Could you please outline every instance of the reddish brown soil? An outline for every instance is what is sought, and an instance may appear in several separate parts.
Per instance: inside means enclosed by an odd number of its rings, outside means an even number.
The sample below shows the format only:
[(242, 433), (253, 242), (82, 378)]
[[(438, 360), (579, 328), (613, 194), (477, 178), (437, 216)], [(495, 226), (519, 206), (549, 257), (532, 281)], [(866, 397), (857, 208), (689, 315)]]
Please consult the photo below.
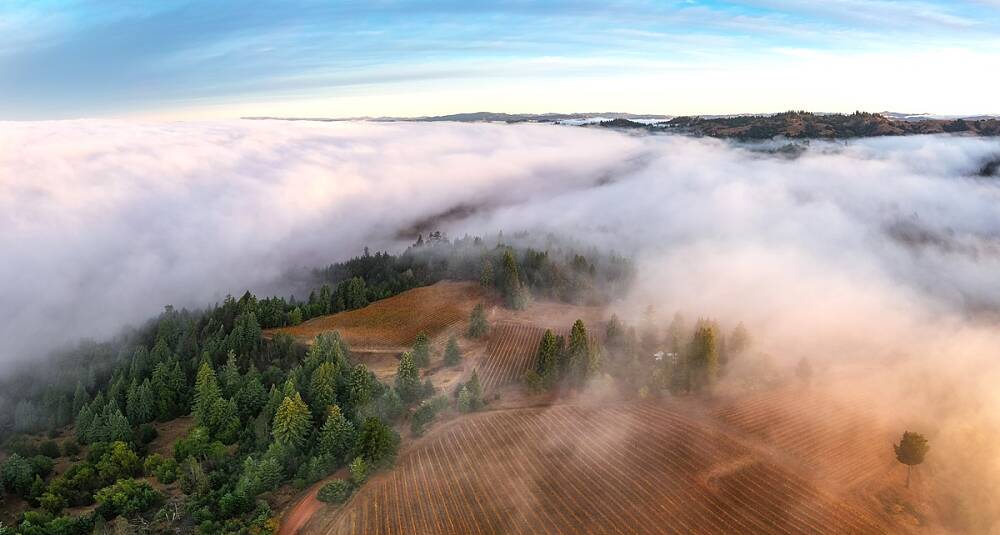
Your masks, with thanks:
[(431, 286), (413, 289), (393, 297), (378, 301), (364, 308), (310, 319), (298, 326), (267, 330), (265, 336), (278, 332), (285, 332), (302, 341), (310, 341), (323, 332), (338, 331), (351, 346), (360, 348), (383, 347), (399, 348), (411, 345), (421, 330), (433, 336), (456, 324), (467, 321), (473, 307), (478, 303), (489, 300), (487, 293), (479, 284), (468, 282), (452, 282), (444, 281)]
[(684, 416), (685, 406), (664, 404), (634, 404), (603, 408), (569, 405), (487, 412), (461, 418), (454, 425), (444, 426), (402, 456), (393, 470), (369, 482), (346, 506), (318, 516), (307, 527), (306, 533), (722, 533), (880, 533), (888, 530), (880, 518), (851, 499), (828, 493), (798, 473), (775, 462), (721, 430)]

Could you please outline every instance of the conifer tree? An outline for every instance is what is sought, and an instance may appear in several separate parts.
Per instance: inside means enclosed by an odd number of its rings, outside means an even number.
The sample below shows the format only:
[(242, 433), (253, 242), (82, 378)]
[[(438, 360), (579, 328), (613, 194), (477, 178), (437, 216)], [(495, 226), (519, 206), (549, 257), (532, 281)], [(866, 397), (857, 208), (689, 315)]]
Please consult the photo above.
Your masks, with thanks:
[(473, 405), (472, 396), (467, 386), (463, 385), (459, 392), (458, 401), (458, 410), (461, 412), (469, 412), (473, 410)]
[(238, 365), (235, 352), (230, 350), (227, 355), (227, 359), (226, 363), (222, 368), (219, 378), (221, 388), (222, 396), (226, 398), (230, 398), (234, 396), (240, 387), (241, 383), (241, 376)]
[(573, 384), (580, 384), (585, 379), (590, 355), (590, 345), (586, 328), (582, 320), (578, 319), (574, 323), (571, 329), (566, 365), (565, 374)]
[(241, 421), (248, 422), (254, 418), (258, 414), (268, 401), (268, 393), (265, 389), (260, 379), (260, 374), (252, 364), (242, 381), (242, 385), (234, 398)]
[(220, 399), (213, 405), (211, 418), (213, 425), (211, 432), (212, 436), (225, 444), (230, 444), (236, 441), (241, 430), (240, 421), (236, 404), (232, 399)]
[(335, 366), (329, 362), (322, 362), (312, 373), (309, 389), (309, 400), (313, 415), (318, 419), (327, 413), (330, 406), (336, 402), (336, 378), (337, 374)]
[(197, 374), (195, 386), (195, 396), (193, 406), (193, 411), (198, 425), (211, 429), (214, 428), (213, 413), (216, 404), (221, 399), (221, 395), (215, 373), (208, 363), (202, 363)]
[(355, 450), (355, 456), (361, 456), (369, 465), (377, 467), (390, 463), (395, 457), (398, 446), (399, 436), (388, 426), (376, 417), (370, 417), (365, 420), (359, 432)]
[(281, 446), (287, 446), (300, 447), (304, 444), (311, 425), (311, 417), (309, 409), (299, 394), (295, 392), (294, 396), (286, 396), (276, 412), (272, 425), (272, 432), (276, 443)]
[(412, 349), (412, 358), (417, 367), (423, 368), (429, 366), (430, 362), (430, 346), (428, 337), (425, 332), (421, 331), (417, 336)]
[(481, 338), (487, 334), (489, 328), (484, 308), (481, 303), (475, 306), (471, 312), (468, 333), (468, 337), (475, 339)]
[(117, 406), (109, 404), (110, 409), (105, 417), (105, 426), (106, 432), (104, 440), (115, 442), (115, 441), (128, 442), (132, 442), (132, 431), (128, 421)]
[(91, 438), (89, 434), (92, 422), (94, 418), (94, 414), (89, 404), (85, 404), (77, 414), (75, 421), (75, 432), (78, 442), (85, 444), (91, 442)]
[(688, 359), (689, 367), (688, 371), (691, 389), (696, 392), (703, 392), (711, 389), (718, 375), (719, 363), (717, 329), (713, 323), (702, 319), (697, 327), (692, 341)]
[(483, 258), (482, 267), (480, 273), (480, 284), (484, 287), (494, 287), (496, 282), (493, 262), (488, 258)]
[(419, 399), (421, 391), (421, 386), (419, 376), (419, 371), (410, 352), (405, 352), (401, 358), (398, 367), (395, 382), (395, 386), (397, 393), (402, 400), (407, 403), (413, 402)]
[(503, 268), (501, 289), (503, 294), (506, 306), (509, 308), (517, 310), (523, 309), (527, 306), (529, 298), (527, 290), (523, 285), (520, 279), (519, 269), (515, 258), (511, 250), (507, 249), (504, 254), (502, 264)]
[(350, 401), (355, 408), (359, 408), (371, 402), (373, 389), (369, 370), (362, 364), (358, 364), (353, 369), (350, 380)]
[(318, 446), (320, 454), (331, 456), (339, 461), (343, 461), (348, 453), (354, 449), (354, 425), (343, 416), (339, 406), (333, 405), (329, 409), (326, 421), (320, 431)]
[(76, 387), (72, 406), (74, 414), (78, 414), (86, 404), (90, 402), (90, 397), (86, 389), (81, 381), (78, 381)]
[(462, 359), (462, 356), (455, 336), (451, 336), (448, 340), (445, 351), (443, 360), (445, 365), (450, 366), (454, 366), (460, 363)]
[(557, 340), (553, 332), (547, 328), (540, 342), (536, 357), (536, 371), (541, 380), (541, 386), (545, 388), (550, 388), (555, 382), (557, 374), (557, 363), (558, 349)]

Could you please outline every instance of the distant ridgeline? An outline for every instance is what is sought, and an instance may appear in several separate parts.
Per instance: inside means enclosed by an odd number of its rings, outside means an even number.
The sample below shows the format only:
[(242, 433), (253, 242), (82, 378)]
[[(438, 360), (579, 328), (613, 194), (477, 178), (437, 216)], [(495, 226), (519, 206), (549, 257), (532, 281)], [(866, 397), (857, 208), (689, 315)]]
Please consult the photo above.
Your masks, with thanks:
[(705, 117), (693, 116), (677, 117), (667, 121), (651, 123), (641, 123), (622, 118), (597, 123), (602, 127), (643, 129), (650, 131), (669, 131), (709, 137), (744, 140), (765, 140), (780, 136), (793, 139), (843, 139), (884, 136), (949, 133), (982, 136), (1000, 136), (1000, 119), (993, 118), (975, 119), (938, 119), (896, 120), (877, 113), (857, 112), (850, 114), (818, 114), (801, 111), (790, 111), (771, 115), (747, 115), (723, 117)]
[(14, 433), (56, 430), (72, 422), (80, 406), (73, 398), (82, 390), (90, 396), (115, 380), (116, 375), (135, 361), (135, 351), (141, 351), (150, 369), (176, 356), (186, 374), (192, 376), (204, 354), (215, 364), (224, 363), (229, 352), (256, 355), (255, 364), (261, 368), (296, 359), (293, 349), (259, 341), (261, 329), (294, 325), (318, 316), (356, 309), (407, 290), (445, 280), (474, 280), (498, 289), (510, 306), (522, 306), (530, 295), (574, 303), (597, 304), (623, 294), (633, 275), (633, 264), (624, 257), (566, 244), (552, 235), (538, 238), (525, 234), (466, 237), (451, 240), (441, 232), (433, 232), (425, 239), (422, 235), (400, 255), (383, 252), (369, 253), (313, 271), (315, 288), (306, 299), (274, 297), (259, 298), (248, 292), (237, 298), (228, 295), (223, 302), (203, 311), (176, 310), (169, 306), (157, 317), (106, 342), (85, 341), (46, 360), (36, 360), (29, 369), (0, 379), (0, 438)]

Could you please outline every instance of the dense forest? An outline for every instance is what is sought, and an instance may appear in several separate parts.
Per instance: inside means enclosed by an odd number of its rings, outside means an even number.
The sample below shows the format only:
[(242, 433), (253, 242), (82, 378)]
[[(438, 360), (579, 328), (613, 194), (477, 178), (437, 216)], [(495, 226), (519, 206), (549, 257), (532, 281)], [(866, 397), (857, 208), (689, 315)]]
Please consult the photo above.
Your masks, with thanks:
[[(450, 397), (439, 395), (431, 381), (420, 382), (419, 368), (428, 366), (427, 337), (418, 337), (411, 352), (402, 355), (394, 386), (383, 384), (362, 364), (352, 362), (350, 349), (337, 333), (322, 334), (308, 347), (280, 334), (264, 340), (261, 329), (296, 324), (315, 316), (363, 307), (371, 302), (444, 279), (475, 280), (495, 289), (510, 308), (524, 307), (534, 296), (580, 303), (602, 303), (622, 293), (632, 277), (632, 264), (623, 257), (563, 246), (549, 238), (537, 240), (526, 235), (450, 238), (438, 231), (419, 238), (401, 254), (370, 253), (314, 271), (318, 286), (305, 300), (277, 297), (259, 298), (248, 292), (201, 311), (177, 310), (168, 305), (159, 316), (106, 342), (88, 342), (4, 379), (0, 401), (5, 455), (0, 467), (0, 484), (7, 498), (26, 501), (30, 507), (13, 526), (0, 526), (0, 534), (82, 534), (112, 522), (151, 532), (176, 530), (204, 533), (272, 533), (278, 525), (264, 495), (288, 483), (300, 489), (346, 466), (351, 476), (323, 488), (321, 499), (341, 502), (373, 471), (392, 463), (400, 438), (397, 429), (405, 422), (419, 435), (440, 410), (452, 404), (460, 411), (477, 410), (484, 402), (476, 373)], [(149, 450), (158, 435), (156, 424), (180, 419), (191, 419), (191, 425), (166, 454)], [(468, 337), (481, 337), (488, 329), (481, 305), (472, 312)], [(462, 360), (453, 339), (443, 358), (451, 365)], [(69, 462), (69, 467), (53, 475), (56, 462)]]
[(634, 128), (652, 131), (672, 131), (710, 137), (744, 140), (766, 140), (778, 137), (797, 139), (844, 139), (881, 136), (947, 133), (987, 136), (1000, 136), (1000, 119), (967, 120), (963, 119), (929, 119), (908, 121), (892, 119), (877, 113), (857, 112), (850, 114), (819, 114), (801, 111), (789, 111), (770, 115), (745, 115), (721, 117), (684, 116), (652, 124), (640, 123), (621, 118), (602, 122), (599, 126), (614, 128)]

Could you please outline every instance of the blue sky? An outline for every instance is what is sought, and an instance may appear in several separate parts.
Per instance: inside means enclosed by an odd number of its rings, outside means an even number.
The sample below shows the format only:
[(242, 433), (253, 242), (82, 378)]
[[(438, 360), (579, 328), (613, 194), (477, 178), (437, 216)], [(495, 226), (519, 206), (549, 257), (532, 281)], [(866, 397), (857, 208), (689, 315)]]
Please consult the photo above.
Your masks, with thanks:
[(416, 115), (485, 110), (516, 112), (566, 111), (625, 111), (670, 114), (756, 112), (801, 108), (823, 111), (884, 110), (965, 114), (1000, 112), (995, 93), (1000, 77), (1000, 0), (931, 1), (837, 0), (798, 2), (787, 0), (724, 1), (408, 2), (380, 1), (347, 2), (32, 1), (8, 0), (0, 3), (0, 120), (93, 117), (236, 117), (244, 115), (345, 116)]

